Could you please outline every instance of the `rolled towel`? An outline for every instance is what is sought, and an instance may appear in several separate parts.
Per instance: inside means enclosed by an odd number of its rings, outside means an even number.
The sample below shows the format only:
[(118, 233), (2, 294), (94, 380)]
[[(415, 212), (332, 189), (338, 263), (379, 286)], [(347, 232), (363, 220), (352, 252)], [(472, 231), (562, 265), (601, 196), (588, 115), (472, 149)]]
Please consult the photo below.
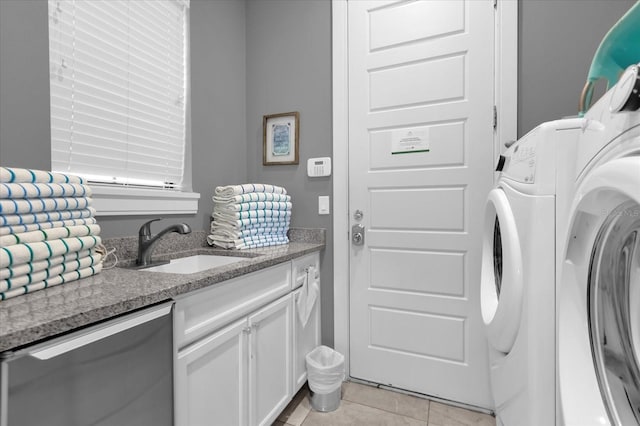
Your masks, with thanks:
[(234, 212), (222, 212), (214, 211), (212, 218), (217, 219), (230, 221), (242, 219), (259, 218), (273, 218), (286, 219), (291, 217), (291, 211), (286, 210), (282, 211), (278, 210), (248, 210), (250, 211)]
[(253, 210), (292, 210), (292, 202), (274, 202), (266, 201), (264, 202), (250, 202), (242, 203), (220, 204), (214, 204), (214, 211), (225, 212), (237, 212)]
[(215, 239), (207, 239), (208, 243), (212, 245), (227, 249), (243, 249), (256, 248), (287, 244), (289, 242), (287, 236), (282, 237), (278, 237), (259, 239), (240, 239), (232, 241), (228, 241)]
[(260, 192), (282, 194), (286, 194), (287, 192), (285, 188), (269, 184), (251, 183), (246, 184), (215, 187), (215, 196), (220, 197), (230, 197), (236, 195), (255, 192)]
[(251, 229), (244, 229), (240, 230), (232, 228), (211, 227), (211, 236), (214, 237), (219, 236), (223, 238), (234, 239), (255, 235), (276, 234), (286, 234), (288, 230), (288, 227), (259, 227)]
[(35, 213), (28, 213), (8, 215), (0, 215), (0, 226), (6, 226), (56, 221), (74, 219), (86, 218), (93, 217), (96, 213), (95, 209), (91, 207), (81, 210), (70, 210)]
[(97, 223), (96, 219), (92, 217), (88, 218), (80, 219), (71, 219), (59, 221), (51, 221), (28, 224), (16, 225), (0, 226), (0, 236), (3, 236), (13, 234), (17, 234), (34, 231), (67, 226), (89, 225)]
[(92, 248), (100, 244), (101, 240), (100, 236), (88, 236), (84, 237), (75, 237), (49, 241), (14, 245), (7, 247), (0, 247), (0, 264), (3, 267), (9, 267), (39, 260), (47, 259), (51, 257)]
[(90, 187), (86, 185), (71, 183), (73, 184), (59, 183), (0, 183), (0, 199), (7, 198), (40, 198), (63, 197), (91, 197), (92, 191)]
[(64, 227), (60, 227), (17, 234), (13, 234), (4, 236), (0, 236), (0, 246), (8, 247), (17, 244), (32, 243), (44, 241), (50, 241), (63, 238), (76, 237), (81, 237), (91, 235), (98, 236), (101, 230), (99, 225), (95, 224), (91, 225), (84, 225)]
[(90, 206), (91, 198), (85, 197), (60, 197), (60, 198), (6, 199), (0, 200), (0, 215), (6, 215), (46, 212), (87, 209)]
[(82, 269), (65, 273), (46, 280), (20, 287), (0, 294), (0, 300), (6, 300), (14, 297), (46, 288), (51, 287), (70, 282), (83, 278), (89, 277), (98, 273), (102, 270), (102, 263)]
[(3, 280), (9, 279), (25, 275), (44, 270), (53, 266), (67, 262), (74, 261), (87, 256), (96, 256), (95, 248), (90, 250), (83, 250), (78, 252), (74, 252), (45, 259), (13, 266), (0, 268), (0, 279)]
[(85, 183), (84, 179), (78, 176), (46, 171), (26, 169), (20, 168), (0, 167), (0, 182), (7, 183), (76, 183), (81, 184)]
[(227, 204), (251, 202), (265, 201), (284, 202), (291, 202), (291, 196), (284, 194), (273, 193), (257, 192), (247, 193), (238, 195), (226, 196), (216, 196), (212, 197), (214, 203), (223, 204)]
[(61, 264), (55, 265), (43, 270), (5, 280), (0, 280), (0, 292), (5, 292), (9, 290), (28, 285), (35, 282), (44, 281), (56, 276), (68, 272), (86, 268), (99, 264), (102, 260), (102, 255), (96, 253), (95, 256), (88, 256), (78, 259), (69, 261)]
[(280, 218), (263, 217), (259, 218), (250, 218), (246, 219), (230, 220), (222, 218), (214, 218), (214, 226), (230, 226), (236, 229), (248, 229), (266, 226), (279, 227), (288, 227), (290, 223), (290, 218)]

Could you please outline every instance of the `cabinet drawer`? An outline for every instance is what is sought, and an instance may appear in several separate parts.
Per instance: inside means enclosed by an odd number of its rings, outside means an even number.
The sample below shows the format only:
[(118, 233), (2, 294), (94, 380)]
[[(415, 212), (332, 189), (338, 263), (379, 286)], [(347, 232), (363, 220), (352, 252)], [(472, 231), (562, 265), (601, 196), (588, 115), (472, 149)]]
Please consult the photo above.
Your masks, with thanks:
[(209, 288), (198, 290), (176, 300), (175, 311), (175, 339), (177, 347), (181, 348), (228, 323), (255, 310), (265, 304), (289, 292), (291, 288), (291, 262), (287, 262), (275, 266), (233, 279), (218, 283)]

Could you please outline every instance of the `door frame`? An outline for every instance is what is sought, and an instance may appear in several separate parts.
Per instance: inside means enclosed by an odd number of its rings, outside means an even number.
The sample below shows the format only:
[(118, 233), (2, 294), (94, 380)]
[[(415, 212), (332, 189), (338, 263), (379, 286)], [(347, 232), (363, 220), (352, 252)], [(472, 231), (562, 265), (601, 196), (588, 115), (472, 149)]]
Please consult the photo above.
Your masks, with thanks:
[[(350, 378), (349, 327), (350, 278), (349, 263), (350, 258), (349, 209), (348, 127), (348, 42), (347, 0), (332, 0), (332, 77), (333, 161), (334, 165), (333, 188), (334, 203), (333, 210), (334, 258), (333, 289), (334, 315), (334, 348), (345, 356), (345, 373)], [(497, 126), (494, 132), (494, 158), (504, 151), (504, 142), (517, 139), (517, 80), (518, 58), (518, 0), (484, 0), (493, 2), (496, 8), (495, 33), (495, 47), (496, 51), (494, 81), (494, 101), (497, 108)]]

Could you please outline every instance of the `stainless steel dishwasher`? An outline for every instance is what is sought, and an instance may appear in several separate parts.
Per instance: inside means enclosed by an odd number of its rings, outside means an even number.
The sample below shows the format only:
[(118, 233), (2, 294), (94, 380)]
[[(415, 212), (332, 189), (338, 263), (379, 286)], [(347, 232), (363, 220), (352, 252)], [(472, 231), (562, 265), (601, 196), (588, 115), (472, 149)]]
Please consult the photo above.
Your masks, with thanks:
[(57, 338), (13, 352), (3, 352), (0, 364), (0, 426), (85, 426), (89, 425), (136, 426), (173, 425), (173, 303), (166, 303), (139, 311)]

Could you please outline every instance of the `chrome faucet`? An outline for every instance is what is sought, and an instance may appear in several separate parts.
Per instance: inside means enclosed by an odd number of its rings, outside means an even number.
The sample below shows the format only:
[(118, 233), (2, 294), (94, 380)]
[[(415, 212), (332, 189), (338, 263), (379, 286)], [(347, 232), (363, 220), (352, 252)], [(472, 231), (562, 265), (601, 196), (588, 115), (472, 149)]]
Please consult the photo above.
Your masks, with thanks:
[[(161, 237), (170, 232), (176, 232), (180, 234), (187, 234), (191, 232), (191, 229), (189, 225), (185, 223), (175, 224), (164, 229), (154, 236), (151, 235), (150, 225), (153, 222), (161, 220), (161, 218), (157, 218), (144, 223), (139, 230), (139, 235), (138, 256), (135, 264), (140, 267), (148, 266), (152, 264), (151, 257), (154, 245)], [(157, 262), (154, 264), (167, 263), (169, 262)]]

